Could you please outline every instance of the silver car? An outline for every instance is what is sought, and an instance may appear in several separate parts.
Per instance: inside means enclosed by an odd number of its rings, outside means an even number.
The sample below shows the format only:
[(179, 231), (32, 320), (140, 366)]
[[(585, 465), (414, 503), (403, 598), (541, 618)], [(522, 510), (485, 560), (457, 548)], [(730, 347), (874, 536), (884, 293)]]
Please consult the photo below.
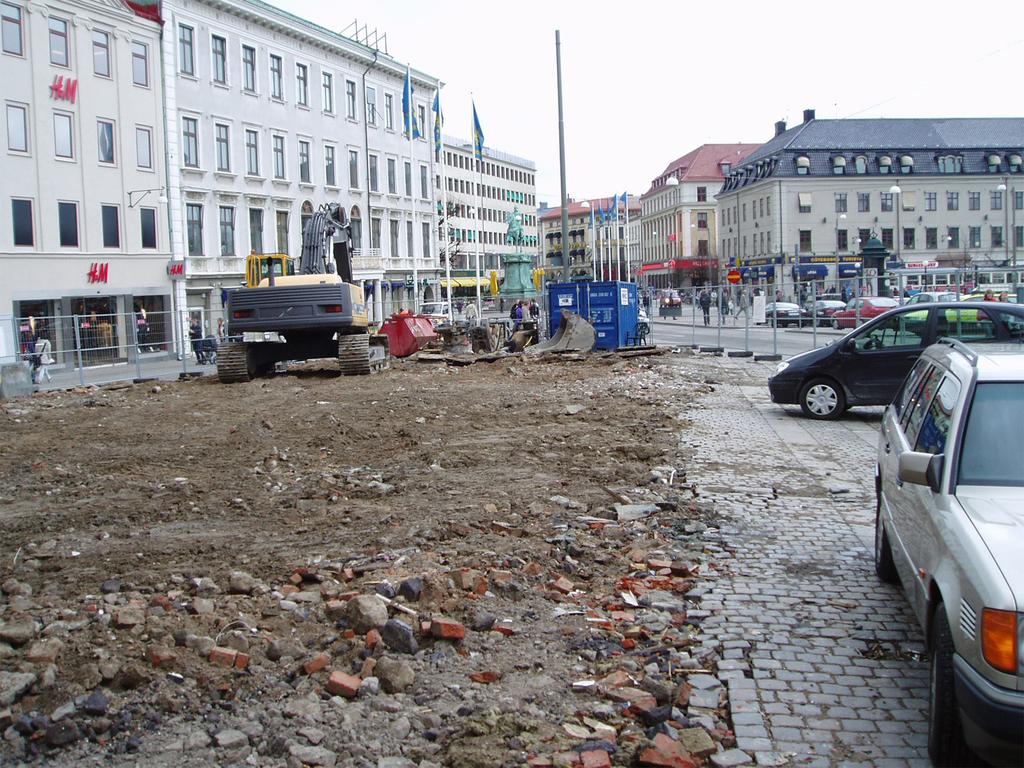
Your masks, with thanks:
[(1024, 345), (968, 345), (944, 338), (924, 351), (885, 413), (880, 436), (876, 480), (875, 570), (884, 581), (899, 581), (927, 637), (931, 660), (928, 750), (935, 766), (970, 765), (972, 751), (994, 765), (1024, 765)]

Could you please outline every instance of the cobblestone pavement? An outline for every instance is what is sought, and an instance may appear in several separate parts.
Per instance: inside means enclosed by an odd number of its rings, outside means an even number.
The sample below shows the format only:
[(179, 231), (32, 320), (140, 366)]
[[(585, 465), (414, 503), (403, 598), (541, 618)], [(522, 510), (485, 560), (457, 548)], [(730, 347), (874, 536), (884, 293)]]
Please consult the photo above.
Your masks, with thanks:
[(874, 502), (873, 471), (881, 409), (854, 409), (836, 423), (804, 419), (795, 406), (785, 410), (771, 403), (765, 382), (774, 366), (724, 358), (708, 358), (708, 378), (724, 382), (681, 416), (693, 423), (685, 433), (694, 453), (687, 475), (703, 503), (720, 515), (721, 550), (714, 559), (717, 572), (702, 586), (701, 609), (711, 612), (704, 622), (702, 642), (717, 647), (717, 677), (725, 683), (738, 748), (762, 765), (838, 766), (926, 766), (928, 671), (923, 638), (901, 592), (875, 578), (872, 559)]

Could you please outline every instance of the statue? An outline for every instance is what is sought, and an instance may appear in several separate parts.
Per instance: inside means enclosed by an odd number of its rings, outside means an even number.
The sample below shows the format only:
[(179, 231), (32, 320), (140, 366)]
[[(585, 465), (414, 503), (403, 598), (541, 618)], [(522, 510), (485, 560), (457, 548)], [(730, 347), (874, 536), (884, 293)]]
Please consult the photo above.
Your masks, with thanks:
[(522, 224), (522, 215), (516, 206), (513, 211), (507, 216), (508, 225), (506, 239), (508, 244), (522, 246), (524, 238)]

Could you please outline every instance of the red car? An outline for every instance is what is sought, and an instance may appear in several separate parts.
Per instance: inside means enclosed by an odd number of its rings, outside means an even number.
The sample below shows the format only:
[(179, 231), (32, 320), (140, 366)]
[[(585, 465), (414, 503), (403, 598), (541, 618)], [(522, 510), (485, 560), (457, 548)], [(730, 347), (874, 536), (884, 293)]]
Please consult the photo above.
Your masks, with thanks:
[(862, 323), (900, 305), (895, 299), (884, 297), (858, 297), (850, 300), (844, 309), (835, 312), (832, 316), (832, 327), (837, 329), (844, 328), (853, 328), (857, 326), (858, 322)]

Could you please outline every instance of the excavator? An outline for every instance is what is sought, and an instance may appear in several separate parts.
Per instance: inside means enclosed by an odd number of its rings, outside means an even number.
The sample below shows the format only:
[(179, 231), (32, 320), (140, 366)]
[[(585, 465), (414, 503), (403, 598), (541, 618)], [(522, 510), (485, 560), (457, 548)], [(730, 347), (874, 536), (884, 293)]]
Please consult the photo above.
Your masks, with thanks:
[(334, 203), (324, 204), (310, 217), (304, 229), (301, 255), (296, 275), (284, 268), (281, 275), (271, 266), (255, 287), (240, 288), (228, 293), (227, 316), (228, 340), (219, 347), (217, 358), (217, 376), (221, 383), (247, 382), (255, 377), (273, 373), (278, 362), (337, 357), (342, 375), (365, 375), (387, 367), (389, 356), (387, 336), (370, 334), (368, 314), (362, 288), (352, 282), (352, 259), (349, 221), (344, 208)]

